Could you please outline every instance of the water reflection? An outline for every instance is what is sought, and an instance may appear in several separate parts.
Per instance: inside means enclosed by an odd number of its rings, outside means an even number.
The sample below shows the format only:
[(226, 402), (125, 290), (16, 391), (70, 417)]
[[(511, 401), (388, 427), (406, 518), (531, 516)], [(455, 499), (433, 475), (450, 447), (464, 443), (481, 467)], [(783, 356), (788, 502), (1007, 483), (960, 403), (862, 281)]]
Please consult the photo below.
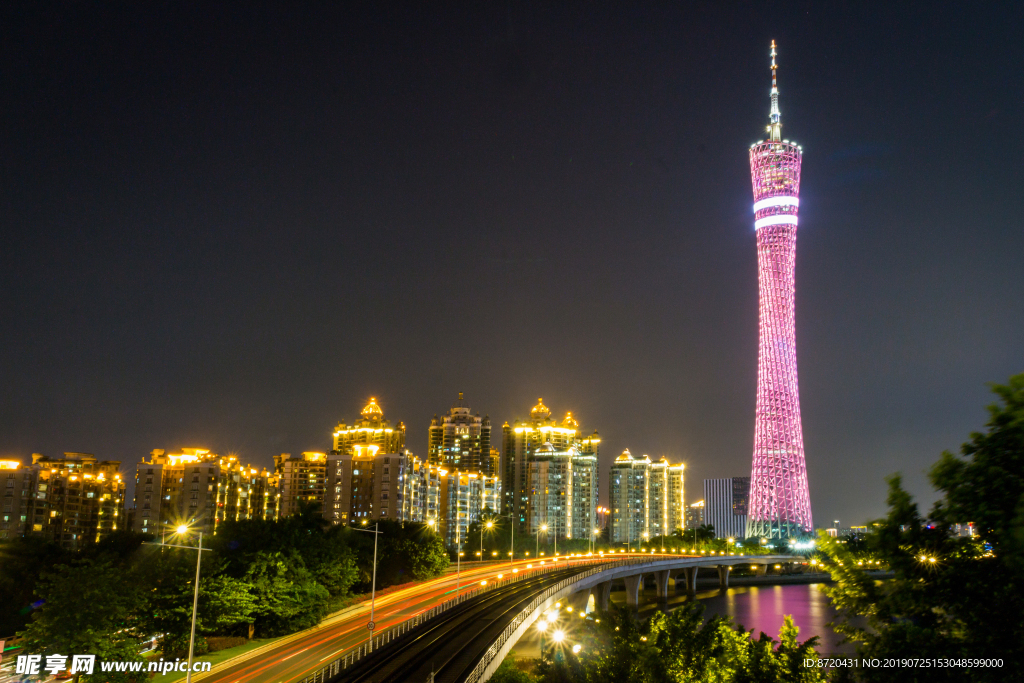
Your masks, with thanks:
[[(791, 615), (800, 630), (799, 639), (802, 641), (816, 635), (821, 640), (817, 649), (819, 653), (854, 652), (853, 644), (839, 645), (842, 638), (827, 625), (836, 617), (836, 611), (822, 590), (822, 584), (800, 585), (752, 586), (731, 588), (726, 591), (714, 590), (698, 591), (696, 597), (706, 606), (705, 616), (717, 615), (730, 616), (736, 624), (741, 625), (748, 630), (753, 629), (755, 639), (762, 631), (777, 639), (785, 615)], [(666, 609), (671, 610), (686, 602), (686, 597), (679, 595), (670, 599)], [(641, 615), (645, 616), (657, 607), (650, 600), (640, 609)]]

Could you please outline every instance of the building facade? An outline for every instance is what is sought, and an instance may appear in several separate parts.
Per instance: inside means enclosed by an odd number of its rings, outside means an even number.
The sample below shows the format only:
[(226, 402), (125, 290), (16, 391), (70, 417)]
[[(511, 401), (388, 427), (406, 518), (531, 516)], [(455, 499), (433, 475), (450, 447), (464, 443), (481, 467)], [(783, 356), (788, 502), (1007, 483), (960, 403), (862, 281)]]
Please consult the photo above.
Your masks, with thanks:
[(684, 479), (684, 464), (671, 465), (666, 458), (662, 457), (656, 462), (651, 463), (649, 473), (648, 503), (647, 512), (648, 523), (645, 531), (651, 538), (670, 535), (678, 529), (684, 528), (685, 520)]
[(571, 446), (565, 451), (558, 451), (550, 444), (544, 444), (534, 452), (528, 463), (529, 481), (528, 508), (526, 532), (533, 535), (544, 527), (547, 538), (587, 538), (597, 527), (598, 469), (597, 456), (582, 452), (575, 446)]
[(350, 426), (342, 422), (337, 425), (334, 432), (333, 450), (339, 454), (352, 454), (355, 447), (375, 447), (376, 451), (387, 453), (402, 453), (405, 449), (405, 425), (401, 421), (394, 429), (375, 400), (372, 396), (369, 403), (362, 409), (360, 419)]
[(489, 476), (497, 476), (497, 471), (492, 469), (491, 426), (488, 416), (473, 415), (464, 401), (463, 393), (459, 393), (458, 401), (450, 408), (449, 413), (441, 418), (434, 416), (429, 427), (428, 450), (428, 461), (431, 465), (464, 471), (476, 472)]
[(749, 477), (732, 477), (734, 478), (704, 479), (704, 523), (713, 525), (716, 538), (745, 538), (747, 530), (749, 494), (751, 481)]
[(428, 487), (431, 494), (436, 490), (435, 516), (425, 513), (424, 521), (440, 533), (449, 547), (456, 547), (464, 544), (468, 536), (469, 526), (484, 519), (488, 512), (496, 512), (501, 502), (501, 487), (499, 478), (474, 472), (449, 471), (442, 468), (429, 468), (437, 477), (437, 487)]
[(612, 544), (626, 544), (631, 547), (644, 539), (647, 527), (651, 462), (649, 457), (635, 458), (627, 449), (615, 459), (611, 467), (609, 479), (609, 539)]
[(32, 454), (32, 465), (24, 465), (17, 461), (0, 461), (0, 538), (10, 538), (23, 534), (38, 535), (67, 549), (76, 549), (97, 542), (113, 531), (125, 528), (124, 515), (125, 484), (119, 472), (120, 461), (100, 461), (90, 453), (65, 453), (63, 457), (52, 459), (40, 454)]
[(503, 443), (501, 469), (501, 478), (503, 489), (503, 501), (502, 512), (513, 517), (518, 525), (528, 526), (530, 485), (529, 463), (537, 449), (549, 446), (556, 452), (565, 452), (574, 447), (579, 453), (592, 456), (596, 459), (599, 455), (600, 439), (596, 431), (588, 437), (583, 437), (577, 421), (570, 412), (560, 424), (551, 416), (551, 412), (539, 398), (538, 403), (531, 411), (529, 419), (516, 421), (513, 426), (506, 422), (503, 427)]
[(689, 505), (686, 509), (685, 529), (696, 529), (704, 524), (704, 500), (699, 500)]
[(149, 461), (143, 459), (136, 467), (135, 506), (132, 528), (136, 531), (165, 537), (166, 531), (183, 524), (208, 534), (215, 533), (217, 525), (227, 520), (262, 519), (278, 519), (280, 500), (277, 475), (240, 463), (236, 456), (221, 456), (204, 448), (184, 448), (178, 453), (169, 453), (161, 449), (152, 450)]
[(279, 506), (279, 516), (285, 517), (297, 514), (304, 509), (310, 508), (320, 513), (324, 510), (328, 481), (328, 457), (326, 453), (318, 452), (303, 452), (297, 459), (289, 453), (283, 453), (274, 457), (275, 472), (278, 482), (280, 495)]

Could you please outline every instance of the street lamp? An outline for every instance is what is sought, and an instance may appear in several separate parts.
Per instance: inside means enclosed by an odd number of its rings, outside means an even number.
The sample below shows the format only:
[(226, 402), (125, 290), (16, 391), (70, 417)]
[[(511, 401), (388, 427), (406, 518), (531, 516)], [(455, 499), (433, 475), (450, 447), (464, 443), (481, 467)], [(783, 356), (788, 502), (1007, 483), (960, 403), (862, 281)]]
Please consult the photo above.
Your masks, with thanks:
[(539, 535), (542, 531), (546, 534), (548, 528), (546, 524), (542, 524), (538, 529), (536, 536), (537, 541), (536, 546), (536, 556), (539, 557)]
[[(379, 523), (375, 523), (374, 530), (356, 528), (355, 530), (374, 534), (374, 550), (373, 569), (371, 589), (371, 607), (370, 620), (368, 624), (368, 628), (370, 632), (370, 638), (372, 639), (375, 626), (374, 619), (375, 597), (375, 582), (377, 563), (377, 542), (379, 534), (384, 533), (377, 530)], [(363, 520), (364, 525), (367, 520)]]
[[(186, 675), (186, 683), (191, 683), (191, 677), (193, 661), (194, 645), (199, 588), (199, 584), (202, 552), (211, 550), (202, 548), (202, 540), (203, 534), (201, 530), (198, 534), (198, 546), (194, 548), (191, 546), (161, 543), (156, 545), (186, 549), (197, 550), (197, 561), (193, 605), (189, 648), (188, 667)], [(176, 529), (176, 535), (184, 535), (190, 530), (187, 525), (181, 524)]]
[[(480, 529), (480, 557), (482, 563), (484, 558), (482, 546), (483, 536), (483, 526)], [(486, 529), (491, 530), (494, 526), (493, 520), (486, 521)]]

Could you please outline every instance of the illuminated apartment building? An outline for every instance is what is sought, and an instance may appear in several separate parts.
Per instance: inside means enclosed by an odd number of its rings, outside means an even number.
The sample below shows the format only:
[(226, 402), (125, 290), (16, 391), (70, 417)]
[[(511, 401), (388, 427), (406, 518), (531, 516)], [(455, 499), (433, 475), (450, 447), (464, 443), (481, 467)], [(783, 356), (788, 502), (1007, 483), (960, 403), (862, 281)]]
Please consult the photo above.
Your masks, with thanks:
[(645, 455), (642, 459), (634, 458), (627, 449), (612, 463), (609, 480), (610, 500), (610, 524), (609, 539), (612, 544), (626, 543), (631, 546), (643, 540), (647, 529), (647, 511), (649, 499), (649, 478), (651, 466), (651, 460)]
[(539, 398), (538, 403), (531, 411), (529, 420), (516, 421), (514, 427), (505, 422), (503, 429), (503, 459), (501, 465), (503, 492), (503, 513), (511, 515), (522, 525), (528, 524), (530, 485), (529, 462), (537, 450), (549, 444), (555, 452), (565, 452), (574, 446), (579, 452), (598, 457), (600, 440), (596, 432), (589, 437), (583, 438), (578, 423), (569, 412), (560, 425), (551, 416), (550, 411)]
[(19, 461), (5, 461), (0, 461), (0, 539), (7, 539), (22, 535), (26, 530), (31, 528), (35, 497), (38, 467), (25, 466)]
[(470, 524), (480, 522), (487, 511), (496, 512), (501, 500), (501, 486), (498, 477), (484, 475), (476, 472), (453, 471), (430, 467), (431, 472), (437, 474), (436, 517), (427, 513), (423, 520), (444, 537), (446, 545), (453, 547), (466, 542)]
[(379, 451), (376, 446), (363, 447), (356, 445), (348, 453), (330, 455), (328, 489), (324, 507), (325, 517), (335, 524), (360, 523), (365, 520), (386, 519), (396, 521), (422, 521), (426, 496), (426, 465), (410, 452), (388, 453)]
[(383, 411), (376, 402), (375, 398), (371, 398), (369, 403), (362, 409), (360, 418), (352, 427), (340, 422), (336, 427), (334, 433), (334, 451), (339, 454), (353, 454), (356, 446), (364, 447), (375, 446), (380, 453), (402, 453), (405, 447), (405, 425), (401, 421), (394, 429), (384, 417)]
[(324, 510), (325, 498), (328, 481), (328, 454), (317, 452), (303, 452), (300, 457), (294, 458), (287, 452), (274, 457), (275, 473), (279, 480), (278, 486), (280, 494), (279, 515), (285, 517), (297, 514), (304, 508), (311, 508), (318, 514)]
[(120, 461), (99, 461), (93, 454), (65, 453), (63, 458), (51, 459), (40, 454), (32, 454), (32, 465), (23, 465), (17, 461), (0, 461), (0, 539), (23, 534), (38, 535), (67, 549), (75, 549), (98, 541), (106, 535), (124, 526), (123, 515), (125, 484), (119, 472)]
[(134, 531), (164, 536), (168, 529), (184, 524), (208, 534), (214, 533), (218, 524), (223, 521), (261, 518), (276, 519), (278, 511), (277, 477), (265, 471), (242, 465), (235, 456), (221, 456), (206, 449), (184, 448), (180, 453), (170, 454), (161, 449), (152, 450), (149, 461), (143, 460), (136, 467)]
[(545, 526), (547, 538), (587, 538), (597, 524), (597, 459), (595, 455), (581, 453), (574, 445), (565, 450), (556, 450), (551, 444), (545, 444), (534, 451), (528, 463), (529, 483), (527, 533), (533, 534)]
[(661, 535), (670, 535), (685, 525), (684, 480), (684, 464), (672, 464), (664, 457), (653, 463), (647, 455), (635, 459), (627, 449), (612, 464), (609, 483), (611, 515), (610, 522), (610, 538), (612, 543), (635, 544)]
[(448, 414), (440, 418), (434, 416), (429, 427), (428, 460), (431, 465), (482, 473), (490, 476), (497, 475), (497, 470), (492, 470), (491, 445), (491, 426), (489, 417), (472, 414), (468, 406), (464, 404), (463, 394), (459, 393), (458, 401), (450, 409)]
[(650, 463), (649, 478), (646, 533), (652, 538), (657, 536), (670, 535), (677, 529), (683, 529), (685, 520), (683, 464), (672, 465), (663, 456), (658, 462)]

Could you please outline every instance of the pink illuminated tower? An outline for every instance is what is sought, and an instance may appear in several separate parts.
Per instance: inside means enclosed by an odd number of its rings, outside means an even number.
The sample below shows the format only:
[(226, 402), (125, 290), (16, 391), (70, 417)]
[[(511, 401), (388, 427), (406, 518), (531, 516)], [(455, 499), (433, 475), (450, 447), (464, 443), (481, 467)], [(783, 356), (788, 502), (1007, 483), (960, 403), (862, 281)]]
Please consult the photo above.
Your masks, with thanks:
[(802, 150), (796, 143), (782, 139), (776, 75), (776, 48), (773, 40), (770, 53), (772, 78), (770, 120), (767, 139), (752, 145), (749, 152), (754, 199), (755, 226), (759, 273), (759, 341), (755, 436), (748, 513), (747, 536), (783, 538), (811, 531), (812, 523), (801, 423), (796, 356), (794, 300), (794, 273)]

